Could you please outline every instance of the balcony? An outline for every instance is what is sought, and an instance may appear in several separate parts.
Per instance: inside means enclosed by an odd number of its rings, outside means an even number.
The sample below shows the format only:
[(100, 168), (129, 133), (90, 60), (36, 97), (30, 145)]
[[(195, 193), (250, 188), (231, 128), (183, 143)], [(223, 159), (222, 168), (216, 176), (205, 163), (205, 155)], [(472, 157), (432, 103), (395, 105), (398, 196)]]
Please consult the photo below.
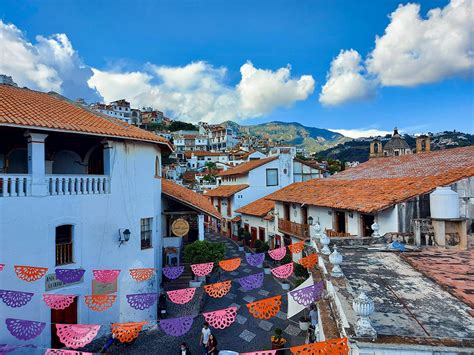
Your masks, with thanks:
[(279, 219), (278, 222), (278, 228), (281, 232), (297, 237), (301, 239), (308, 239), (310, 236), (309, 225), (307, 224), (301, 224), (293, 222), (287, 220)]
[[(62, 175), (53, 174), (49, 175), (45, 175), (45, 184), (47, 188), (47, 195), (77, 195), (106, 194), (110, 192), (110, 180), (109, 176), (103, 175)], [(32, 196), (31, 187), (32, 179), (30, 174), (0, 174), (0, 197), (13, 197)]]

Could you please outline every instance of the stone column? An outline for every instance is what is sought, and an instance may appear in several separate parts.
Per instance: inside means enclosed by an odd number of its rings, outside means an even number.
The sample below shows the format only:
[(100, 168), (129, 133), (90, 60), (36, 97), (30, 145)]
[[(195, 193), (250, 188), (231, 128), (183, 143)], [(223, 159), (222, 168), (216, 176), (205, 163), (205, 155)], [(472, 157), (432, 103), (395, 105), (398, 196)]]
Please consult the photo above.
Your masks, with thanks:
[(205, 234), (204, 231), (204, 215), (202, 214), (198, 214), (198, 240), (203, 242)]
[(48, 135), (47, 134), (26, 132), (24, 136), (28, 138), (28, 174), (31, 175), (31, 194), (34, 196), (43, 196), (48, 194), (48, 186), (45, 174), (45, 140)]

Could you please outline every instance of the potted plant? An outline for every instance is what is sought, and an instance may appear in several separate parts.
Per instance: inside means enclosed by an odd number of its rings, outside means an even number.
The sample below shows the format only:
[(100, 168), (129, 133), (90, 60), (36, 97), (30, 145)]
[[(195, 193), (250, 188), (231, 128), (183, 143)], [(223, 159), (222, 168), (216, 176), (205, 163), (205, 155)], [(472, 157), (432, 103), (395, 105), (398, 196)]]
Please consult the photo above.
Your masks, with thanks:
[[(250, 247), (251, 240), (251, 236), (249, 232), (248, 231), (244, 231), (243, 236), (245, 246)], [(246, 254), (251, 254), (251, 252), (247, 249), (245, 250)]]
[[(211, 243), (207, 241), (196, 241), (184, 247), (184, 260), (192, 264), (196, 264), (212, 262), (216, 264), (225, 257), (225, 245), (221, 243)], [(205, 281), (205, 277), (197, 277), (194, 274), (194, 278), (189, 283), (189, 287), (200, 287), (203, 281)]]
[(238, 246), (239, 252), (243, 252), (244, 251), (244, 247), (243, 243), (244, 239), (244, 230), (243, 228), (239, 228), (237, 237), (239, 242), (239, 248)]
[(280, 283), (283, 290), (288, 290), (290, 289), (290, 285), (289, 281), (285, 280), (281, 281)]
[(285, 345), (287, 341), (286, 339), (282, 337), (282, 329), (280, 328), (275, 328), (274, 334), (271, 338), (272, 350), (280, 349), (284, 348)]

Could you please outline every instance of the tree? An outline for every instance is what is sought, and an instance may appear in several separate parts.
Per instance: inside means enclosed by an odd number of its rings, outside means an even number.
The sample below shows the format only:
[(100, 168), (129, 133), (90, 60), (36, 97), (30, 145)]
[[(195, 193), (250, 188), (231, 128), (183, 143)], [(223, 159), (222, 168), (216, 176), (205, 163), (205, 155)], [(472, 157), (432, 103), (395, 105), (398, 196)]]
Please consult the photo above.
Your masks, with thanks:
[(207, 241), (196, 241), (184, 247), (184, 257), (185, 261), (194, 264), (205, 263), (210, 262), (217, 263), (222, 260), (225, 256), (225, 245), (222, 243), (211, 243)]
[(171, 132), (182, 130), (190, 130), (194, 131), (198, 130), (198, 127), (190, 123), (179, 121), (172, 121), (168, 128)]

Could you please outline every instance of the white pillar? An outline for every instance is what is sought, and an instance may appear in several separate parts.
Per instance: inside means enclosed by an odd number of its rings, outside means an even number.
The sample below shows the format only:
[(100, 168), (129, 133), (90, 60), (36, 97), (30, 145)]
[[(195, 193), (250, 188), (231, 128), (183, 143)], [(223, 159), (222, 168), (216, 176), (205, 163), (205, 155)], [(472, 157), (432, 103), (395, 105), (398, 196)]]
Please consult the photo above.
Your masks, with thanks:
[(199, 241), (203, 241), (204, 239), (205, 234), (204, 231), (204, 215), (202, 214), (198, 214), (198, 237)]
[(28, 139), (28, 172), (31, 176), (31, 195), (43, 196), (48, 194), (48, 186), (45, 175), (45, 140), (48, 135), (47, 134), (27, 132), (24, 134)]

